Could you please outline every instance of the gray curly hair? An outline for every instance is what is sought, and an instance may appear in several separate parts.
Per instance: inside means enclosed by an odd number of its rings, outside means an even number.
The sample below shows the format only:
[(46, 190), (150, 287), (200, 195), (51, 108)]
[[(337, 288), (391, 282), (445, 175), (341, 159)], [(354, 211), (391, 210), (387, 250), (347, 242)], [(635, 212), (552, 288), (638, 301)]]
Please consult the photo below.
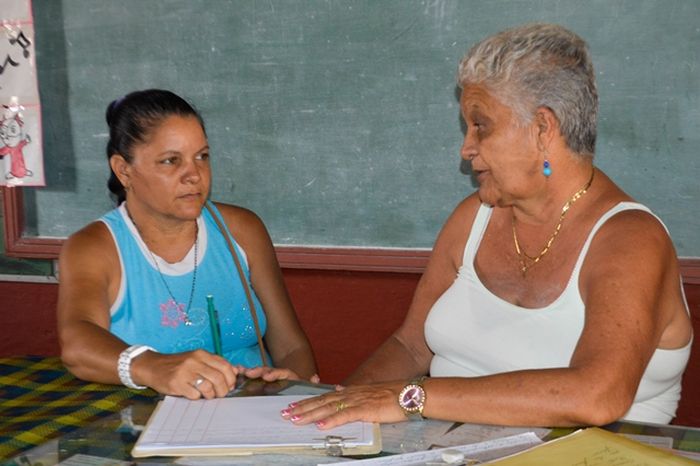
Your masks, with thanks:
[(459, 64), (458, 79), (460, 87), (468, 85), (481, 85), (502, 102), (511, 107), (522, 124), (531, 122), (537, 108), (544, 107), (551, 109), (558, 119), (561, 132), (569, 148), (582, 157), (594, 157), (598, 100), (593, 67), (587, 45), (578, 35), (560, 26), (551, 24), (530, 24), (509, 29), (487, 38), (473, 46)]

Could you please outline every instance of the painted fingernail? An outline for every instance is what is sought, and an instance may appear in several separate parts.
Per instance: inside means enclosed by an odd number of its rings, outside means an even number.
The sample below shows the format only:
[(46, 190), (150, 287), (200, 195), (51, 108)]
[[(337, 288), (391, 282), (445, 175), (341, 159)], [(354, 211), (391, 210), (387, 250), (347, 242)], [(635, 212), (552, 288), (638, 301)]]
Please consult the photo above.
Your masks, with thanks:
[(293, 402), (288, 405), (290, 409), (291, 408), (296, 408), (294, 407), (298, 406), (298, 402)]
[(290, 419), (291, 421), (296, 422), (302, 419), (302, 416), (298, 415), (294, 415), (290, 417)]
[(316, 421), (315, 425), (320, 428), (326, 425), (325, 421), (321, 420), (317, 421)]
[(281, 410), (281, 414), (283, 417), (287, 417), (290, 416), (291, 412), (291, 409), (289, 408), (287, 409), (283, 409)]

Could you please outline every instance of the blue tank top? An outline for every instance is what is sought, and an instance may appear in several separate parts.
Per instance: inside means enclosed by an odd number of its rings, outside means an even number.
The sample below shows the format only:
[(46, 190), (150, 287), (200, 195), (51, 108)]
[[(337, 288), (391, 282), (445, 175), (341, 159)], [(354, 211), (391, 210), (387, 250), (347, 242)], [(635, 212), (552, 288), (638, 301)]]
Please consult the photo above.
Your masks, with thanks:
[[(232, 363), (250, 367), (262, 365), (254, 324), (242, 284), (224, 237), (208, 211), (204, 209), (198, 220), (197, 270), (191, 307), (187, 308), (193, 284), (194, 266), (194, 246), (182, 261), (171, 264), (151, 254), (128, 215), (124, 203), (99, 219), (106, 224), (115, 241), (121, 265), (121, 281), (117, 297), (110, 310), (111, 322), (110, 331), (128, 344), (143, 344), (151, 346), (161, 353), (175, 353), (199, 349), (214, 352), (213, 338), (208, 318), (206, 296), (212, 294), (219, 317), (224, 357)], [(226, 232), (232, 240), (245, 275), (250, 285), (250, 274), (245, 253), (235, 241), (227, 228)], [(266, 329), (266, 320), (263, 308), (250, 286), (262, 335)], [(219, 211), (210, 203), (217, 216), (224, 223)], [(159, 272), (153, 259), (158, 260)]]

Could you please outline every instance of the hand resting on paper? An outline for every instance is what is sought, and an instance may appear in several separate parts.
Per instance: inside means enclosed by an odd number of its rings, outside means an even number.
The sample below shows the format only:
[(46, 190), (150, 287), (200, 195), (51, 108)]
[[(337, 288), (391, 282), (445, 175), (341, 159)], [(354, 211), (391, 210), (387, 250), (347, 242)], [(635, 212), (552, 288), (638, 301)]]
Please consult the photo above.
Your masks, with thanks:
[(298, 425), (303, 425), (315, 423), (318, 428), (324, 430), (355, 421), (362, 421), (384, 423), (402, 422), (406, 417), (402, 410), (395, 401), (403, 386), (402, 382), (389, 382), (364, 386), (359, 385), (349, 387), (337, 386), (335, 391), (311, 398), (305, 399), (292, 404), (281, 412), (282, 417)]

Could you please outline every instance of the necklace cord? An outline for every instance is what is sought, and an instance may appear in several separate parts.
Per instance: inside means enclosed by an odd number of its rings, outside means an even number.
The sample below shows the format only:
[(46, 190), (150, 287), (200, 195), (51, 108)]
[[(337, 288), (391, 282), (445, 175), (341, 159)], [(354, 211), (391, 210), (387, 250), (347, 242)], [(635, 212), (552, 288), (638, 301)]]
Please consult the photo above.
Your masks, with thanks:
[[(195, 220), (194, 258), (193, 275), (191, 288), (187, 305), (184, 311), (184, 323), (188, 326), (192, 325), (192, 322), (189, 316), (196, 286), (196, 282), (198, 263), (198, 253), (199, 231), (197, 220)], [(178, 302), (169, 286), (159, 265), (156, 256), (150, 249), (143, 238), (143, 234), (136, 223), (131, 216), (127, 208), (127, 213), (133, 224), (139, 234), (155, 265), (161, 279), (161, 280), (174, 303), (178, 305)]]
[(512, 216), (512, 230), (515, 249), (519, 260), (521, 273), (525, 276), (528, 270), (540, 261), (550, 249), (561, 229), (564, 218), (571, 207), (576, 201), (586, 194), (592, 183), (595, 172), (594, 168), (587, 183), (579, 190), (566, 202), (562, 208), (557, 225), (555, 227), (554, 231), (545, 244), (543, 248), (537, 256), (531, 256), (525, 253), (521, 247), (517, 236), (515, 215)]

